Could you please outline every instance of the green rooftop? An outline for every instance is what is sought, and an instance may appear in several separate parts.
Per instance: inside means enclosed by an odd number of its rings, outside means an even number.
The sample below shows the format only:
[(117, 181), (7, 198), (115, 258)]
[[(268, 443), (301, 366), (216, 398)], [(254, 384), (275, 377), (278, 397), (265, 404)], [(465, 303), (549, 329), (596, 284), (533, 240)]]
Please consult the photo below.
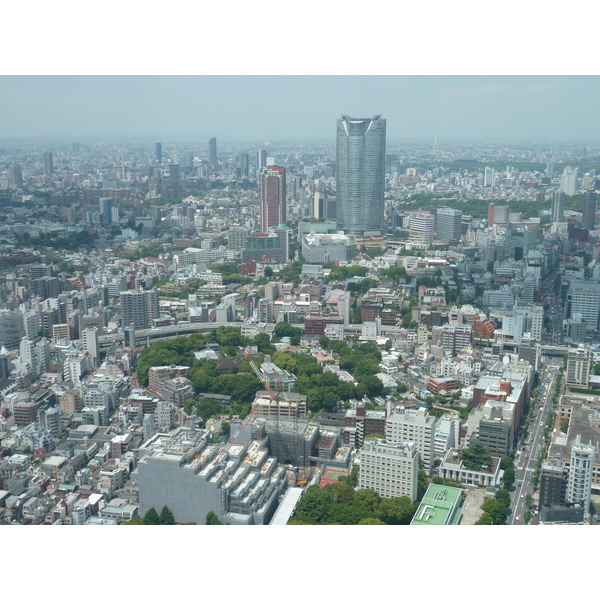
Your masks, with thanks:
[(458, 524), (461, 512), (460, 508), (461, 496), (461, 489), (454, 487), (444, 486), (436, 484), (430, 484), (420, 504), (415, 513), (410, 525), (453, 525)]

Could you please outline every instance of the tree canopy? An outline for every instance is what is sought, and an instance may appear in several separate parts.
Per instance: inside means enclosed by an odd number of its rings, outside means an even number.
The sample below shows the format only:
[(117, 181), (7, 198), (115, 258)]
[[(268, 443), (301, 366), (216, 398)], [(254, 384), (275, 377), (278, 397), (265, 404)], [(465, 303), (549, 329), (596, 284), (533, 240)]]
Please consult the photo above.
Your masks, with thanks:
[(470, 469), (481, 469), (482, 467), (490, 465), (492, 458), (490, 452), (482, 444), (472, 444), (461, 451), (461, 458), (465, 466)]
[(317, 485), (309, 486), (298, 504), (295, 514), (287, 524), (340, 524), (344, 525), (367, 524), (409, 524), (415, 512), (416, 508), (408, 497), (390, 498), (382, 499), (378, 493), (369, 489), (356, 490), (345, 481), (339, 481), (335, 483), (326, 485), (321, 488)]

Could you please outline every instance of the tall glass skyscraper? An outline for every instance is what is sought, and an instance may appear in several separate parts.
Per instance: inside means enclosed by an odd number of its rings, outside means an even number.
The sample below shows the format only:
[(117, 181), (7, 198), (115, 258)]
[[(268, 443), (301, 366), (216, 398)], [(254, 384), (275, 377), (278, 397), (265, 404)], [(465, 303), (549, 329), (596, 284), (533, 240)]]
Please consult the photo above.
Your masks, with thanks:
[(377, 115), (371, 118), (354, 118), (343, 115), (337, 122), (337, 143), (336, 202), (337, 226), (346, 233), (358, 235), (379, 234), (384, 231), (384, 194), (385, 174), (386, 120)]

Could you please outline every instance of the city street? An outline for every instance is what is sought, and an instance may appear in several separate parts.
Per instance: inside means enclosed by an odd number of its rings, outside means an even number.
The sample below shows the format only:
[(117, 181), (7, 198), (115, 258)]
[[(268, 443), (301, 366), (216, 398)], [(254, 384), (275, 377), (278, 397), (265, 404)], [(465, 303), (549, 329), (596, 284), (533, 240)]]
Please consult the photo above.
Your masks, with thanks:
[(552, 410), (551, 397), (556, 378), (559, 372), (560, 360), (550, 359), (553, 363), (545, 365), (542, 371), (542, 379), (539, 385), (545, 387), (545, 391), (541, 392), (536, 403), (534, 415), (527, 438), (516, 455), (514, 463), (515, 469), (515, 479), (514, 488), (511, 492), (511, 513), (506, 522), (511, 525), (525, 524), (524, 514), (528, 509), (525, 503), (527, 494), (534, 495), (534, 489), (531, 481), (533, 473), (536, 469), (540, 451), (544, 445), (543, 433), (548, 416)]

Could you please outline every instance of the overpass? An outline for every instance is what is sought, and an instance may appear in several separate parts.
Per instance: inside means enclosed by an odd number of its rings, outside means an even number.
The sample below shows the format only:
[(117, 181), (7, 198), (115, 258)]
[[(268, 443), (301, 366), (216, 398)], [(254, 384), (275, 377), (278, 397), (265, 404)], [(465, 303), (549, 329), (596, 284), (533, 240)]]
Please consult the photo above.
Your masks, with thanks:
[[(224, 323), (202, 323), (186, 323), (169, 326), (136, 331), (136, 343), (145, 344), (165, 338), (174, 338), (182, 335), (186, 336), (195, 333), (207, 333), (222, 326), (233, 327), (241, 327), (242, 323), (238, 322)], [(109, 348), (113, 342), (117, 343), (122, 342), (124, 338), (123, 333), (116, 333), (99, 336), (99, 348), (104, 349)]]

